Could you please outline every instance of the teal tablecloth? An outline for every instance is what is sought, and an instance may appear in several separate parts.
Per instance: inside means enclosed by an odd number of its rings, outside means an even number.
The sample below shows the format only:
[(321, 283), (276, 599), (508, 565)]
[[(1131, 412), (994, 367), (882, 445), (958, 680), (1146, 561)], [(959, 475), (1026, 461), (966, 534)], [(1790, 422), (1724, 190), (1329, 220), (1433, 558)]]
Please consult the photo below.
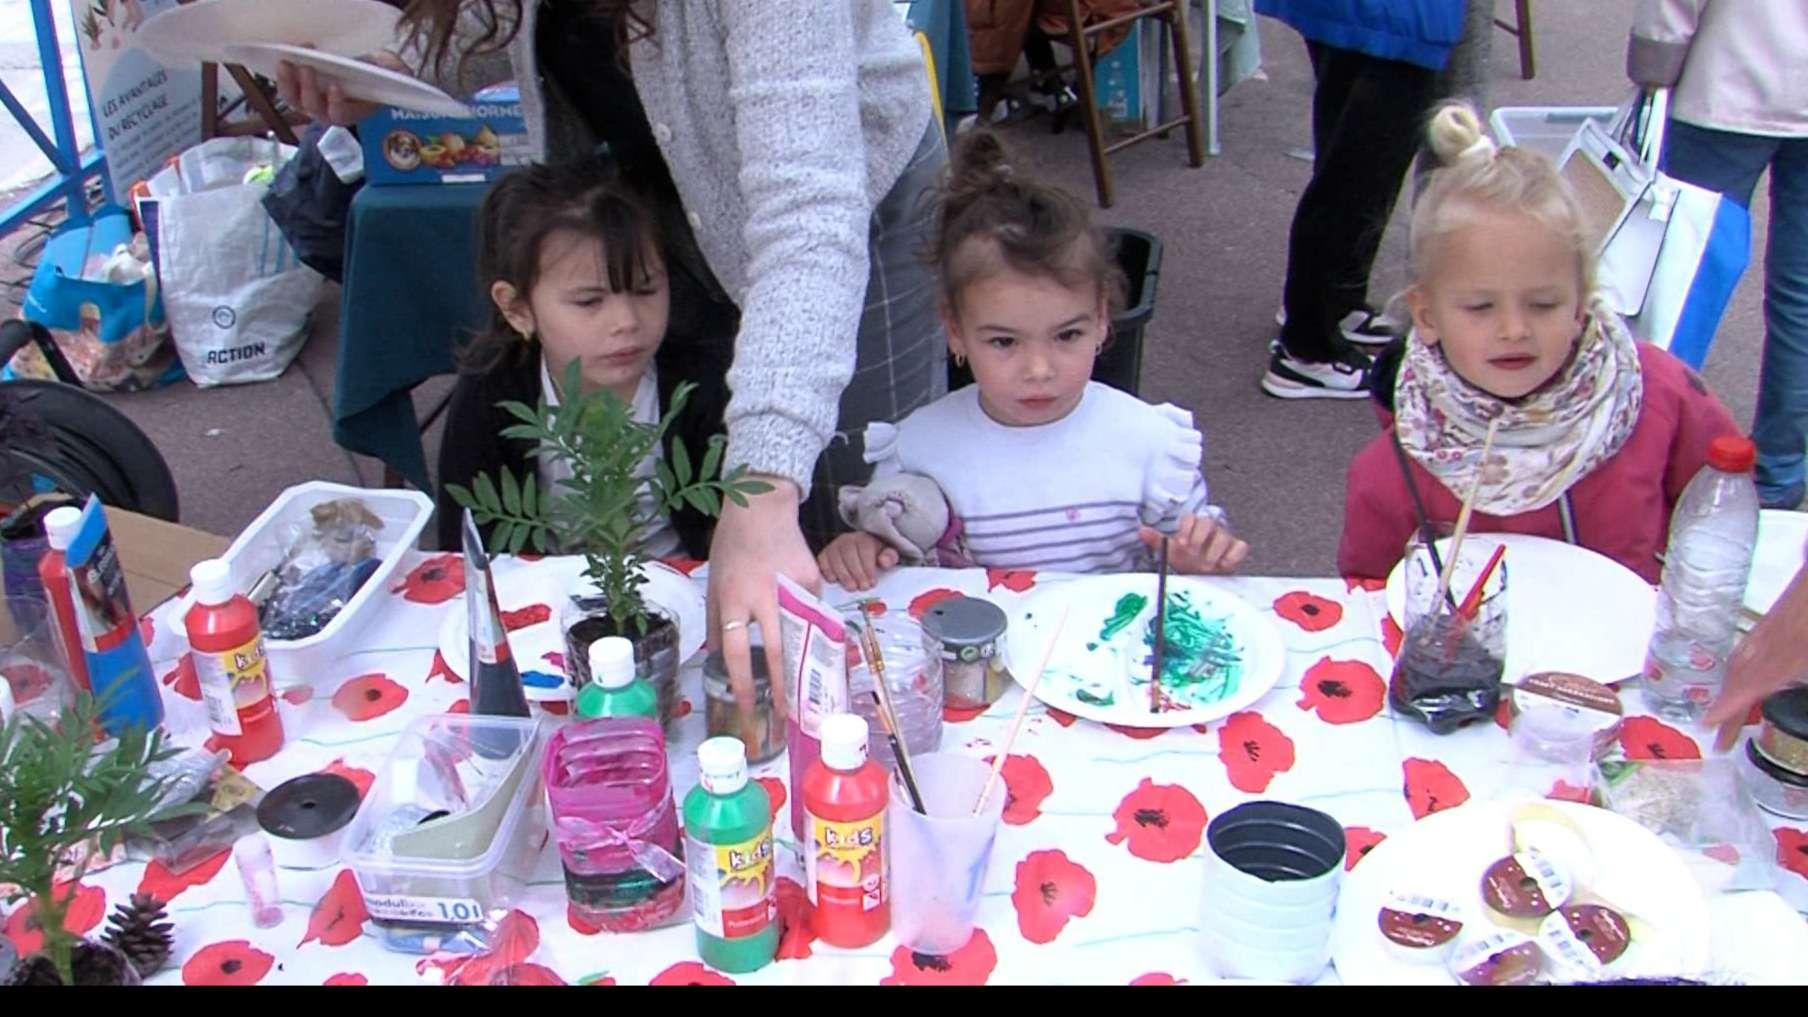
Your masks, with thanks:
[(355, 197), (347, 230), (347, 247), (333, 403), (333, 438), (344, 448), (378, 458), (422, 490), (431, 490), (411, 393), (419, 382), (453, 370), (452, 353), (457, 338), (480, 324), (483, 309), (476, 281), (475, 233), (478, 209), (487, 185), (365, 186)]
[(913, 30), (923, 32), (929, 40), (935, 61), (939, 88), (942, 96), (945, 134), (952, 139), (955, 127), (961, 117), (977, 111), (977, 84), (971, 68), (970, 46), (964, 0), (911, 0), (904, 21)]

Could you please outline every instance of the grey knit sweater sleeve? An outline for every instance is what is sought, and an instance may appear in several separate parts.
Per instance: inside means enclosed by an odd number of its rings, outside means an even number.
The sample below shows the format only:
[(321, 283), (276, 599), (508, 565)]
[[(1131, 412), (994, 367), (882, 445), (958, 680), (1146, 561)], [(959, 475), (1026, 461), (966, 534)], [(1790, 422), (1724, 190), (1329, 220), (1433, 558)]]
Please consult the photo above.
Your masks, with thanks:
[(868, 225), (873, 205), (868, 192), (866, 141), (862, 129), (854, 5), (800, 0), (725, 1), (717, 9), (726, 33), (730, 101), (741, 162), (738, 182), (747, 217), (742, 238), (747, 255), (742, 321), (729, 380), (732, 396), (727, 412), (729, 463), (793, 479), (806, 493), (816, 459), (836, 429), (840, 394), (852, 376), (868, 271)]

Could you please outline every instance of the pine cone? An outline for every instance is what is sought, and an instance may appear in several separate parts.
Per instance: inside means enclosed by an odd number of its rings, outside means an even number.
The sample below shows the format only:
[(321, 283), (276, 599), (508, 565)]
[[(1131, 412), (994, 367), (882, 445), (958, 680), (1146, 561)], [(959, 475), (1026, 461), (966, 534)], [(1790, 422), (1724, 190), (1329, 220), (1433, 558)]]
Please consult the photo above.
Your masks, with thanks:
[(128, 905), (119, 905), (109, 918), (103, 941), (123, 952), (141, 977), (148, 977), (160, 968), (169, 957), (173, 941), (170, 924), (162, 902), (147, 894), (133, 894)]

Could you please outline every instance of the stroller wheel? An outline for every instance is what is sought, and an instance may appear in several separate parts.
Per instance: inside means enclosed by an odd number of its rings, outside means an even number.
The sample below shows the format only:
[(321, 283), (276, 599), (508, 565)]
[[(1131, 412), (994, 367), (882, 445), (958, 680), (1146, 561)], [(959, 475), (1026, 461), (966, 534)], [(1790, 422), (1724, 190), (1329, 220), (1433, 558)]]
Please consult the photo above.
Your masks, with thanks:
[(130, 419), (100, 398), (75, 386), (44, 380), (16, 380), (0, 383), (0, 507), (15, 504), (44, 491), (59, 490), (82, 499), (95, 492), (108, 505), (174, 522), (178, 519), (179, 505), (173, 476), (156, 446)]

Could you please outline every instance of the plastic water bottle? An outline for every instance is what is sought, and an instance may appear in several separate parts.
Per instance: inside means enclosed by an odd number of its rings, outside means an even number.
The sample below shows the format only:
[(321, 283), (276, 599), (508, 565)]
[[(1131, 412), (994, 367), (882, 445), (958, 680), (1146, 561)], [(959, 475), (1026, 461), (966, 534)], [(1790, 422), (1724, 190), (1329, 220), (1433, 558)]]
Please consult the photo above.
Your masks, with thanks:
[(1673, 513), (1655, 623), (1645, 666), (1645, 696), (1648, 707), (1668, 719), (1698, 721), (1720, 689), (1736, 634), (1737, 615), (1749, 577), (1759, 521), (1759, 503), (1752, 476), (1756, 446), (1743, 436), (1723, 436), (1711, 442), (1707, 465), (1690, 481)]

